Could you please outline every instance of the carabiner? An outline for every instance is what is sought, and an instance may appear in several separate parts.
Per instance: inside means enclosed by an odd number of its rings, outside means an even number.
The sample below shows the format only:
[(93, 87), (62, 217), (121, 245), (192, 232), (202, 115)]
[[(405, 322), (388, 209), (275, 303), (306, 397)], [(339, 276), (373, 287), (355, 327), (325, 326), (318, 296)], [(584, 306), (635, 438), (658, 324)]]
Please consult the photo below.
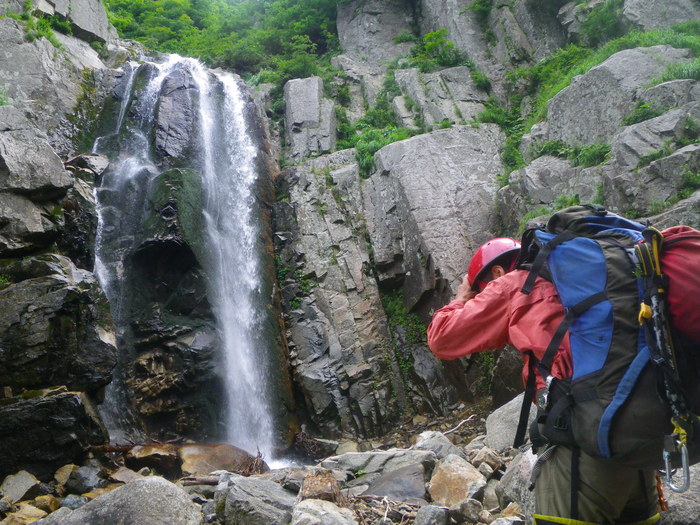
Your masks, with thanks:
[(680, 444), (679, 449), (681, 454), (682, 462), (683, 481), (681, 485), (675, 485), (673, 482), (673, 471), (670, 462), (670, 453), (666, 450), (663, 451), (663, 456), (665, 468), (665, 474), (668, 486), (673, 491), (679, 493), (689, 490), (690, 484), (689, 457), (688, 450), (685, 444)]

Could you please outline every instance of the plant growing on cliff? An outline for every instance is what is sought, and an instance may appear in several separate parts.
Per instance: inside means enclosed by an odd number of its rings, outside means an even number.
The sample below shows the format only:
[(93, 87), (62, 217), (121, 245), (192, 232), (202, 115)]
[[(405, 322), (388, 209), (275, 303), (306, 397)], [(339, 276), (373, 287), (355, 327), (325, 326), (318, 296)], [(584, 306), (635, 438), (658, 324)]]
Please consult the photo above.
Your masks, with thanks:
[(4, 88), (0, 87), (0, 106), (5, 105), (9, 105), (9, 100), (4, 90)]
[(549, 155), (570, 160), (573, 166), (589, 167), (608, 162), (610, 153), (610, 145), (606, 144), (595, 144), (583, 146), (572, 146), (560, 140), (554, 140), (543, 143), (537, 150), (535, 156)]
[(465, 65), (467, 61), (466, 55), (454, 46), (452, 42), (446, 39), (447, 29), (439, 29), (439, 30), (429, 33), (420, 38), (417, 44), (412, 48), (409, 63), (412, 67), (417, 67), (423, 72), (427, 72), (446, 67), (451, 67), (459, 65)]
[(622, 37), (629, 29), (622, 16), (622, 12), (624, 5), (624, 0), (607, 0), (595, 7), (581, 24), (581, 36), (591, 46), (597, 46), (612, 39)]
[(668, 108), (665, 108), (657, 106), (652, 102), (644, 103), (643, 101), (639, 101), (633, 112), (628, 116), (623, 119), (623, 125), (627, 126), (639, 123), (656, 117), (666, 112)]

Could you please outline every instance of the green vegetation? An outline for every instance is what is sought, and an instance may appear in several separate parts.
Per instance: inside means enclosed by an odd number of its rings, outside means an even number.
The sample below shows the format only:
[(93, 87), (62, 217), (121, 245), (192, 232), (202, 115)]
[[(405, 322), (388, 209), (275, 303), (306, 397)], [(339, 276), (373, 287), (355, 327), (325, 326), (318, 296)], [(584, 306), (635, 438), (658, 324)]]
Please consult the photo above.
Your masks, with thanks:
[(437, 70), (441, 68), (450, 67), (467, 64), (467, 56), (459, 50), (455, 48), (454, 44), (446, 39), (447, 29), (439, 29), (420, 38), (411, 51), (411, 56), (408, 62), (410, 67), (416, 67), (422, 72), (428, 72)]
[(660, 78), (654, 80), (651, 84), (656, 84), (678, 79), (689, 79), (700, 80), (700, 59), (695, 60), (687, 63), (679, 63), (670, 65), (665, 72)]
[(336, 0), (274, 0), (270, 1), (244, 0), (233, 2), (222, 0), (106, 0), (110, 19), (122, 37), (138, 40), (151, 49), (199, 57), (211, 66), (228, 68), (247, 76), (264, 72), (265, 81), (281, 82), (294, 76), (309, 76), (322, 66), (320, 58), (338, 49), (338, 42), (335, 28)]
[(609, 159), (610, 151), (610, 146), (607, 144), (597, 144), (582, 146), (572, 146), (560, 140), (555, 140), (544, 143), (538, 148), (536, 156), (550, 155), (571, 160), (573, 166), (589, 167), (604, 163)]
[(589, 14), (586, 19), (581, 25), (581, 36), (592, 48), (612, 39), (621, 37), (627, 32), (628, 28), (623, 21), (622, 14), (624, 4), (624, 0), (607, 0), (595, 7)]
[(0, 287), (5, 287), (12, 283), (10, 277), (5, 274), (0, 274)]
[[(508, 184), (510, 172), (525, 165), (519, 150), (523, 134), (529, 133), (534, 124), (546, 118), (548, 101), (570, 84), (574, 77), (585, 73), (614, 54), (625, 49), (665, 44), (673, 47), (690, 49), (695, 56), (700, 56), (700, 22), (692, 21), (671, 28), (644, 32), (634, 31), (622, 34), (628, 29), (605, 23), (607, 33), (599, 38), (600, 43), (617, 35), (622, 35), (594, 49), (573, 44), (558, 50), (549, 57), (534, 66), (521, 68), (507, 74), (506, 79), (513, 95), (505, 106), (500, 106), (494, 99), (488, 101), (486, 109), (478, 118), (478, 122), (492, 122), (498, 124), (507, 136), (502, 157), (507, 170), (498, 177), (501, 185)], [(564, 144), (546, 144), (545, 150), (538, 154), (555, 154), (572, 160), (575, 165), (588, 166), (605, 162), (609, 153), (608, 145), (593, 145), (577, 151)], [(593, 19), (612, 21), (620, 5), (620, 0), (609, 0), (591, 12)], [(651, 118), (663, 108), (655, 108), (651, 105), (640, 104), (633, 114), (624, 119), (627, 125)], [(695, 62), (669, 68), (664, 78), (695, 78), (696, 70), (700, 71)], [(494, 3), (489, 0), (471, 3), (470, 8), (487, 16)], [(524, 96), (529, 98), (528, 112), (521, 115), (521, 102)]]
[(666, 112), (668, 108), (656, 107), (653, 102), (646, 103), (639, 101), (633, 113), (623, 119), (623, 125), (628, 126), (656, 117)]
[(0, 106), (5, 105), (9, 105), (9, 100), (3, 88), (0, 87)]
[(402, 291), (395, 291), (390, 294), (382, 294), (382, 300), (384, 309), (390, 324), (396, 326), (400, 326), (404, 329), (407, 343), (412, 344), (426, 344), (426, 328), (419, 318), (416, 314), (409, 313), (405, 306)]
[(413, 365), (413, 356), (411, 352), (410, 345), (426, 345), (426, 327), (420, 320), (417, 315), (409, 313), (404, 305), (403, 294), (401, 290), (388, 294), (381, 294), (382, 301), (392, 334), (394, 333), (396, 328), (401, 328), (405, 336), (406, 345), (399, 346), (394, 340), (394, 354), (400, 369), (404, 372), (409, 371)]

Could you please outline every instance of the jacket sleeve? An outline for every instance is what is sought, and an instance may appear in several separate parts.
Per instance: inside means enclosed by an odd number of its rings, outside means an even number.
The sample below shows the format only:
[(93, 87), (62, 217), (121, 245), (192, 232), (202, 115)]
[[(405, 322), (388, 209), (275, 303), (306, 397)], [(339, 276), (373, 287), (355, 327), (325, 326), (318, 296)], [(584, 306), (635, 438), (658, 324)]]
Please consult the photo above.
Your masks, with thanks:
[(510, 298), (500, 279), (491, 283), (473, 299), (465, 303), (455, 300), (436, 312), (428, 328), (428, 343), (431, 351), (438, 357), (447, 361), (481, 351), (501, 348), (509, 343), (508, 331), (510, 315)]

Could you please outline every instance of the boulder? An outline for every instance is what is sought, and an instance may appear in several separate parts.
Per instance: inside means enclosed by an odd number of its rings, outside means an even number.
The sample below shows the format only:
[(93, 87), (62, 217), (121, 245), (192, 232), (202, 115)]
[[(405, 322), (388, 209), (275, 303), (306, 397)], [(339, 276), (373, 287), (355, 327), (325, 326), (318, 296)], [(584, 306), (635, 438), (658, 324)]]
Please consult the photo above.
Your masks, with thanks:
[(450, 455), (438, 462), (428, 485), (428, 490), (433, 502), (447, 507), (459, 509), (462, 503), (470, 499), (478, 499), (482, 498), (487, 481), (478, 470), (463, 458), (454, 455)]
[(414, 525), (448, 525), (450, 518), (448, 509), (447, 508), (435, 505), (424, 505), (417, 510)]
[(345, 500), (340, 491), (340, 486), (335, 476), (335, 472), (330, 470), (314, 470), (306, 473), (299, 491), (298, 498), (300, 500), (312, 499), (329, 501), (338, 504), (342, 504)]
[(645, 90), (640, 96), (641, 100), (648, 104), (652, 104), (652, 107), (660, 109), (681, 107), (689, 103), (700, 99), (700, 81), (691, 79), (679, 79), (661, 83)]
[(34, 393), (34, 398), (5, 400), (0, 410), (0, 477), (24, 468), (41, 480), (48, 481), (59, 466), (79, 460), (88, 446), (108, 443), (108, 436), (101, 424), (93, 406), (85, 394), (74, 392), (67, 392), (59, 390), (52, 392)]
[(530, 449), (519, 454), (510, 462), (506, 471), (496, 489), (501, 509), (505, 509), (510, 503), (515, 502), (521, 507), (526, 516), (531, 516), (534, 512), (535, 499), (534, 492), (529, 490), (531, 483), (530, 479), (533, 467), (537, 458)]
[(438, 459), (442, 459), (451, 454), (456, 455), (466, 459), (466, 455), (464, 451), (456, 446), (442, 433), (434, 431), (423, 431), (418, 437), (414, 446), (417, 450), (430, 450), (434, 452)]
[(37, 205), (27, 198), (23, 196), (6, 193), (0, 195), (0, 255), (6, 257), (15, 256), (48, 248), (59, 236), (61, 227), (60, 222), (60, 216), (50, 214), (56, 211), (56, 204), (49, 204), (45, 206)]
[[(235, 446), (227, 444), (188, 444), (178, 448), (177, 453), (182, 463), (181, 468), (183, 474), (192, 476), (205, 475), (218, 470), (226, 470), (231, 472), (242, 473), (252, 466), (256, 459), (253, 455)], [(261, 460), (262, 470), (269, 470), (266, 464)]]
[[(295, 493), (299, 493), (306, 477), (317, 477), (322, 481), (328, 479), (328, 470), (319, 466), (292, 466), (290, 467), (277, 468), (260, 474), (256, 474), (256, 478), (263, 480), (273, 481), (288, 490)], [(346, 472), (341, 470), (333, 470), (331, 471), (333, 477), (339, 485), (344, 484), (347, 480), (348, 476)], [(332, 485), (332, 482), (326, 482), (325, 485)]]
[(385, 474), (412, 465), (422, 464), (428, 474), (432, 472), (437, 460), (436, 455), (431, 451), (408, 450), (402, 449), (392, 449), (387, 451), (349, 453), (328, 458), (321, 463), (324, 468), (333, 469), (341, 469), (356, 473), (361, 471), (366, 474), (377, 473)]
[(312, 499), (307, 499), (294, 506), (291, 521), (291, 525), (357, 525), (357, 521), (353, 512), (346, 508), (342, 508), (328, 501)]
[(89, 466), (83, 466), (72, 472), (66, 484), (66, 489), (70, 492), (76, 494), (82, 494), (87, 493), (95, 489), (105, 487), (107, 483), (106, 479), (103, 478), (101, 469)]
[(284, 86), (285, 109), (285, 134), (288, 147), (287, 158), (290, 162), (297, 163), (304, 159), (333, 151), (336, 143), (336, 129), (334, 103), (323, 96), (323, 80), (317, 76), (304, 79), (296, 79), (288, 81)]
[[(521, 393), (506, 404), (491, 413), (486, 420), (486, 430), (487, 432), (486, 445), (497, 452), (501, 452), (512, 446), (515, 436), (519, 420), (523, 399), (525, 394)], [(534, 420), (536, 413), (534, 406), (530, 407), (528, 425)]]
[(170, 444), (155, 444), (153, 445), (138, 445), (131, 448), (125, 456), (125, 464), (131, 469), (137, 471), (143, 468), (150, 468), (161, 474), (176, 475), (180, 472), (180, 460), (177, 447)]
[(620, 129), (622, 119), (634, 110), (638, 92), (645, 87), (652, 79), (661, 75), (669, 64), (687, 61), (690, 57), (688, 50), (674, 48), (662, 45), (645, 48), (637, 48), (620, 51), (586, 73), (573, 79), (570, 85), (561, 91), (548, 102), (547, 132), (544, 140), (560, 140), (575, 146), (600, 143), (609, 143), (613, 136)]
[(406, 502), (412, 504), (422, 504), (427, 503), (427, 498), (425, 482), (426, 470), (423, 464), (417, 463), (385, 473), (370, 483), (369, 487), (362, 494), (367, 495), (375, 496), (379, 498), (386, 498), (391, 501)]
[(217, 508), (224, 512), (218, 512), (218, 517), (228, 523), (235, 523), (241, 525), (273, 525), (281, 523), (290, 523), (292, 516), (292, 512), (295, 501), (295, 495), (284, 489), (274, 482), (245, 477), (234, 474), (225, 476), (220, 482), (215, 497)]
[(12, 283), (0, 290), (0, 297), (5, 306), (0, 312), (0, 383), (17, 388), (40, 388), (50, 385), (65, 385), (69, 388), (94, 393), (109, 383), (116, 360), (116, 337), (108, 304), (100, 286), (92, 274), (75, 267), (69, 259), (58, 255), (49, 254), (13, 261), (4, 261), (0, 271)]
[(70, 512), (53, 513), (36, 525), (83, 525), (87, 523), (122, 523), (126, 525), (161, 525), (177, 523), (179, 525), (199, 525), (204, 521), (198, 506), (193, 502), (185, 491), (161, 477), (154, 476), (134, 481), (101, 496)]
[(7, 518), (2, 521), (3, 525), (22, 525), (35, 522), (46, 516), (47, 512), (36, 507), (32, 504), (28, 502), (22, 502), (17, 506), (19, 507), (17, 511), (8, 514)]
[(7, 476), (0, 485), (0, 493), (3, 499), (9, 500), (10, 503), (17, 503), (20, 501), (31, 499), (40, 494), (40, 482), (33, 474), (23, 470), (15, 474)]

